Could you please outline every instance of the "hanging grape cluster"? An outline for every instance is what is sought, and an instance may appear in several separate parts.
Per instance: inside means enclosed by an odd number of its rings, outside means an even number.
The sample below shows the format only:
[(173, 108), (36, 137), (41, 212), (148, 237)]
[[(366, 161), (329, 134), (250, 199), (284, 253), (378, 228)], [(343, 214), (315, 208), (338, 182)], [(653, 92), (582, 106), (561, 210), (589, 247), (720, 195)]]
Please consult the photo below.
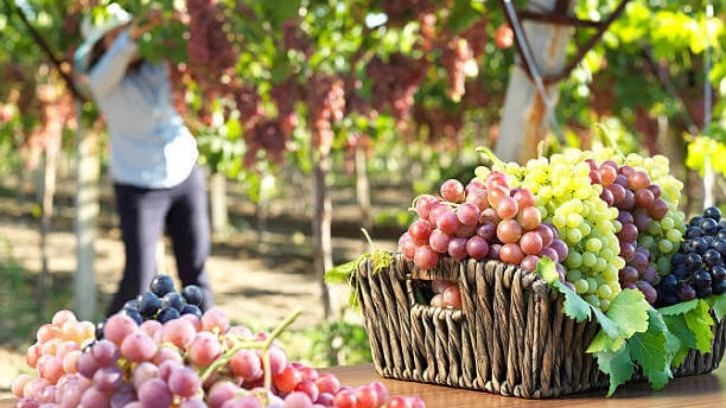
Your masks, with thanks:
[(313, 145), (317, 147), (320, 153), (324, 156), (328, 155), (332, 146), (334, 135), (332, 127), (332, 123), (342, 119), (345, 112), (345, 94), (342, 80), (336, 76), (328, 74), (319, 74), (312, 77), (308, 83), (308, 90), (305, 100), (308, 110), (309, 121), (313, 132)]

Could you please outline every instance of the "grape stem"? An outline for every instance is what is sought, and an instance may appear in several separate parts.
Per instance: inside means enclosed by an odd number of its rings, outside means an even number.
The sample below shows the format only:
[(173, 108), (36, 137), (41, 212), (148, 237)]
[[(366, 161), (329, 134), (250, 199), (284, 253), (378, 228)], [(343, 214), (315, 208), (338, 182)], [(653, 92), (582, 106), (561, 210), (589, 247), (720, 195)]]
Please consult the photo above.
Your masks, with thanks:
[(476, 152), (482, 155), (483, 157), (487, 159), (494, 165), (504, 166), (506, 163), (504, 162), (495, 155), (490, 149), (486, 147), (481, 146), (476, 148)]
[(274, 341), (302, 312), (302, 308), (298, 308), (287, 317), (271, 332), (266, 340), (262, 341), (235, 341), (235, 345), (225, 353), (205, 370), (201, 376), (202, 383), (204, 382), (216, 371), (228, 363), (232, 356), (244, 349), (263, 349), (264, 387), (269, 393), (271, 389), (271, 375), (269, 353), (269, 349)]

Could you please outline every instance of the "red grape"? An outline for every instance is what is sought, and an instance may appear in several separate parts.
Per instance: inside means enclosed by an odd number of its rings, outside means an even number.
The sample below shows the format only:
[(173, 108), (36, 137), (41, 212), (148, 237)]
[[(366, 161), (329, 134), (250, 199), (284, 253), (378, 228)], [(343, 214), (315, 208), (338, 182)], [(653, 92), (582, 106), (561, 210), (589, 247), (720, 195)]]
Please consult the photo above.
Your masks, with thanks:
[(461, 294), (458, 285), (453, 285), (446, 289), (442, 295), (443, 301), (447, 306), (451, 306), (455, 308), (461, 308)]
[(409, 227), (408, 232), (410, 236), (416, 244), (421, 245), (427, 243), (429, 239), (430, 235), (434, 228), (434, 226), (429, 222), (422, 219), (418, 219), (412, 223)]
[(430, 236), (429, 240), (429, 244), (431, 248), (435, 251), (439, 253), (446, 253), (448, 250), (449, 243), (451, 239), (450, 235), (445, 233), (438, 229), (434, 229)]
[(663, 198), (658, 198), (654, 200), (652, 206), (648, 210), (648, 212), (654, 220), (660, 220), (664, 218), (667, 213), (669, 209), (668, 204)]
[(415, 252), (414, 259), (414, 264), (418, 267), (422, 269), (432, 269), (438, 264), (439, 254), (426, 244), (417, 248)]
[(469, 192), (466, 197), (465, 202), (475, 204), (480, 211), (485, 209), (489, 207), (488, 194), (486, 190), (474, 190)]
[(496, 207), (497, 213), (502, 219), (510, 219), (514, 218), (519, 210), (519, 208), (515, 199), (511, 197), (502, 197)]
[(612, 185), (617, 175), (616, 169), (608, 165), (603, 164), (600, 168), (599, 171), (601, 179), (602, 185), (606, 187)]
[(496, 236), (496, 228), (493, 223), (489, 222), (490, 221), (486, 221), (480, 225), (477, 229), (477, 234), (483, 238), (489, 243), (493, 242), (493, 241)]
[(456, 237), (450, 240), (448, 251), (449, 255), (453, 258), (457, 260), (462, 260), (466, 259), (467, 255), (468, 255), (466, 247), (468, 240), (462, 237)]
[(415, 252), (416, 245), (408, 232), (405, 232), (399, 240), (399, 250), (407, 260), (413, 260)]
[(520, 225), (516, 220), (502, 220), (497, 227), (497, 238), (503, 243), (514, 243), (518, 241), (522, 234), (522, 229)]
[(454, 235), (457, 231), (460, 225), (459, 219), (454, 211), (449, 209), (440, 214), (436, 224), (436, 227), (442, 231), (450, 235)]
[(646, 172), (642, 171), (636, 171), (630, 176), (625, 175), (628, 177), (629, 187), (633, 190), (647, 189), (650, 185), (650, 178)]
[(437, 198), (431, 195), (422, 195), (417, 199), (415, 207), (416, 212), (420, 218), (425, 219), (429, 218), (429, 213), (434, 203), (438, 203), (439, 201)]
[(535, 255), (539, 254), (543, 247), (543, 242), (541, 236), (537, 232), (531, 231), (522, 235), (520, 239), (519, 244), (523, 252), (527, 255)]
[(539, 257), (538, 256), (530, 255), (526, 255), (522, 260), (520, 264), (520, 267), (525, 270), (530, 271), (534, 271), (536, 268), (537, 262), (539, 261)]
[(535, 207), (529, 206), (531, 207), (520, 208), (520, 211), (517, 217), (517, 219), (522, 226), (526, 230), (534, 230), (540, 225), (541, 221), (541, 214), (539, 210)]
[(512, 243), (505, 243), (500, 250), (499, 255), (500, 258), (503, 262), (514, 265), (519, 265), (524, 258), (524, 254), (518, 244)]
[(466, 248), (468, 256), (476, 260), (480, 260), (486, 257), (489, 251), (489, 246), (484, 238), (477, 236), (472, 236), (467, 242)]
[(519, 189), (514, 193), (513, 197), (517, 203), (519, 209), (535, 206), (536, 202), (535, 198), (533, 194), (530, 190), (526, 189)]
[(646, 208), (650, 207), (653, 203), (655, 199), (653, 192), (648, 189), (639, 189), (635, 193), (636, 206), (640, 208)]
[(457, 215), (458, 219), (463, 225), (474, 226), (478, 223), (480, 212), (479, 208), (476, 204), (472, 203), (465, 202), (460, 205), (457, 210)]
[(548, 247), (552, 242), (555, 238), (552, 228), (547, 225), (541, 224), (534, 230), (541, 235), (542, 241), (544, 247)]
[(442, 197), (447, 201), (454, 203), (458, 203), (464, 199), (464, 187), (460, 181), (453, 179), (448, 179), (441, 184), (440, 190)]

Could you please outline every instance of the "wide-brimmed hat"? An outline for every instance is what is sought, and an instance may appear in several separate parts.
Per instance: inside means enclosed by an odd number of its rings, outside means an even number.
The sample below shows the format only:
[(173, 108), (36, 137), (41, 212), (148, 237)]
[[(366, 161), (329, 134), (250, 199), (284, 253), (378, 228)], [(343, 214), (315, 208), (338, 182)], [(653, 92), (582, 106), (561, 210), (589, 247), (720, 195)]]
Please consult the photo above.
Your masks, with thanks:
[(106, 33), (116, 28), (130, 23), (133, 19), (132, 15), (116, 3), (110, 3), (100, 12), (93, 15), (86, 15), (82, 20), (80, 26), (80, 31), (84, 41), (76, 51), (74, 56), (76, 69), (81, 73), (86, 73), (88, 69), (93, 48), (96, 43), (103, 38)]

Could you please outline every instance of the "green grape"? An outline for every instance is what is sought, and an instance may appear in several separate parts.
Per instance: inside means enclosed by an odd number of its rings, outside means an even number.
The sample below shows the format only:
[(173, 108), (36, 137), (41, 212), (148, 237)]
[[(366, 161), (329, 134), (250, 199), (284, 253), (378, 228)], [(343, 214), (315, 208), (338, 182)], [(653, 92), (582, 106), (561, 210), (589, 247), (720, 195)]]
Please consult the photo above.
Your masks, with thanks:
[(582, 274), (580, 270), (578, 269), (572, 268), (567, 271), (566, 276), (567, 281), (572, 282), (582, 279)]
[(575, 290), (578, 294), (582, 294), (587, 293), (589, 288), (588, 281), (584, 279), (579, 279), (574, 282), (573, 282), (575, 289)]
[(586, 247), (587, 250), (593, 252), (597, 253), (598, 252), (602, 249), (603, 245), (602, 244), (602, 240), (595, 238), (591, 238), (587, 240)]
[(597, 260), (597, 258), (595, 254), (591, 252), (587, 251), (582, 256), (583, 263), (586, 267), (591, 268), (596, 264)]
[[(570, 268), (576, 268), (582, 265), (583, 261), (582, 255), (578, 252), (571, 252), (568, 256), (566, 260), (566, 266)], [(572, 282), (573, 281), (568, 279), (568, 281)]]

